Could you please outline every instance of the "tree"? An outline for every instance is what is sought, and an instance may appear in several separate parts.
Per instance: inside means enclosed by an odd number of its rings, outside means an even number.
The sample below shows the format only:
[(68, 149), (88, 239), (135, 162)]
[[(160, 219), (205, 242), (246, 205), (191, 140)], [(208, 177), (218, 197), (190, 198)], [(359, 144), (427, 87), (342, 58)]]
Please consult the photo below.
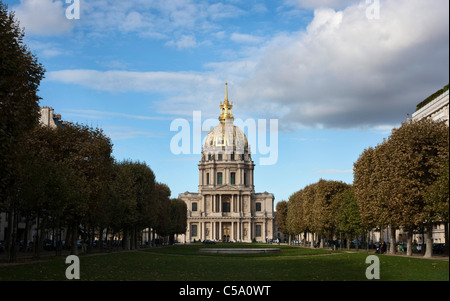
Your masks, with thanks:
[(168, 233), (170, 238), (169, 239), (170, 244), (173, 244), (174, 240), (174, 235), (178, 234), (182, 234), (186, 232), (187, 222), (187, 206), (185, 202), (179, 199), (171, 199), (170, 202), (169, 226)]
[(427, 215), (432, 216), (436, 223), (444, 223), (445, 233), (445, 254), (449, 255), (448, 254), (448, 241), (449, 231), (448, 227), (449, 219), (449, 161), (448, 158), (438, 178), (429, 188), (426, 194), (425, 199), (425, 207), (424, 211), (427, 212)]
[(446, 213), (445, 206), (441, 207), (437, 204), (444, 204), (445, 197), (440, 201), (432, 196), (433, 184), (439, 186), (438, 179), (442, 174), (449, 156), (449, 140), (448, 127), (442, 122), (437, 122), (430, 119), (423, 119), (418, 121), (406, 122), (392, 133), (389, 139), (376, 147), (365, 150), (354, 164), (354, 186), (363, 224), (367, 227), (383, 227), (390, 225), (394, 235), (391, 239), (391, 252), (395, 246), (395, 228), (400, 227), (408, 231), (407, 252), (411, 256), (412, 242), (412, 230), (417, 227), (421, 228), (425, 227), (428, 233), (427, 250), (425, 256), (429, 257), (432, 253), (432, 245), (431, 236), (433, 223), (442, 219), (442, 215)]
[(384, 213), (377, 197), (377, 187), (378, 181), (375, 176), (375, 149), (371, 147), (365, 149), (354, 164), (354, 178), (353, 187), (360, 211), (361, 220), (364, 226), (368, 228), (375, 228), (380, 226), (383, 221)]
[[(325, 235), (330, 239), (334, 236), (336, 227), (335, 220), (337, 206), (333, 203), (340, 198), (334, 197), (340, 194), (349, 187), (349, 185), (339, 181), (328, 181), (321, 179), (315, 185), (315, 192), (312, 213), (314, 216), (314, 227), (321, 237)], [(321, 247), (323, 247), (324, 240), (321, 238)]]
[[(7, 6), (0, 0), (0, 210), (9, 212), (7, 240), (8, 244), (7, 252), (11, 255), (10, 250), (14, 250), (15, 238), (11, 231), (18, 218), (17, 195), (19, 178), (18, 167), (19, 161), (16, 152), (21, 149), (21, 144), (24, 134), (35, 126), (38, 122), (39, 111), (37, 91), (41, 80), (44, 76), (45, 69), (23, 43), (24, 31), (19, 27), (19, 23), (15, 20), (14, 13), (7, 11)], [(13, 253), (9, 260), (15, 261)]]
[[(431, 202), (427, 202), (427, 194), (442, 174), (449, 157), (449, 132), (448, 127), (444, 122), (436, 121), (429, 119), (420, 119), (422, 120), (403, 123), (401, 127), (393, 132), (389, 140), (391, 153), (392, 180), (394, 184), (391, 192), (393, 201), (402, 204), (400, 213), (405, 227), (412, 226), (424, 227), (427, 232), (427, 237), (425, 257), (432, 257), (432, 224), (440, 219), (440, 210)], [(410, 243), (410, 238), (408, 238), (408, 246)]]
[[(109, 138), (105, 137), (101, 130), (78, 124), (71, 124), (65, 127), (51, 128), (37, 125), (26, 137), (22, 153), (28, 158), (22, 169), (28, 169), (43, 173), (42, 179), (36, 178), (35, 187), (28, 185), (31, 190), (35, 189), (40, 192), (41, 197), (40, 204), (40, 211), (47, 210), (40, 215), (44, 223), (47, 219), (56, 220), (58, 228), (65, 225), (73, 231), (70, 236), (73, 255), (77, 253), (77, 242), (79, 226), (83, 224), (92, 226), (99, 219), (102, 201), (106, 198), (108, 186), (112, 172), (112, 146)], [(34, 201), (31, 196), (30, 201)], [(53, 211), (49, 211), (51, 207)]]
[(276, 204), (276, 223), (278, 227), (278, 230), (283, 233), (289, 233), (287, 225), (287, 224), (288, 202), (287, 202), (283, 200)]
[(364, 230), (361, 219), (360, 212), (355, 193), (352, 187), (349, 187), (342, 192), (342, 194), (337, 195), (338, 200), (334, 202), (337, 207), (336, 210), (336, 231), (341, 232), (347, 234), (347, 243), (352, 238), (355, 233), (362, 233)]
[(170, 198), (171, 192), (169, 187), (165, 184), (157, 182), (155, 185), (155, 195), (157, 203), (155, 208), (157, 211), (157, 218), (156, 223), (152, 229), (161, 236), (165, 236), (169, 235), (169, 225), (170, 221), (169, 218), (170, 206), (169, 208), (170, 202)]
[(131, 166), (133, 177), (133, 185), (136, 202), (136, 210), (137, 214), (136, 218), (136, 222), (132, 229), (132, 238), (133, 238), (131, 247), (132, 249), (136, 248), (137, 238), (138, 233), (145, 228), (150, 228), (155, 223), (156, 215), (155, 180), (155, 176), (152, 170), (145, 163), (137, 162), (133, 162)]

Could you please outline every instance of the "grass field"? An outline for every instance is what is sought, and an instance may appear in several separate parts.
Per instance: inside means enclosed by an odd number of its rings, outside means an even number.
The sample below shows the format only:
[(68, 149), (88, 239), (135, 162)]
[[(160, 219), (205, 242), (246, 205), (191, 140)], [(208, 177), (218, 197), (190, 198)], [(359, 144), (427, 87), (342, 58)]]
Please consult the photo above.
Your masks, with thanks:
[[(369, 255), (366, 251), (352, 252), (304, 248), (288, 246), (269, 246), (261, 244), (220, 244), (207, 246), (200, 244), (191, 244), (124, 252), (88, 255), (80, 255), (80, 280), (103, 280), (176, 281), (362, 281), (366, 280), (365, 273), (367, 266), (365, 259)], [(409, 258), (400, 256), (378, 255), (380, 262), (380, 281), (449, 281), (449, 262), (445, 260), (434, 260), (418, 258)], [(52, 257), (47, 260), (33, 263), (8, 266), (0, 266), (0, 280), (26, 281), (31, 280), (65, 280), (65, 270), (69, 265), (65, 263), (65, 257)], [(276, 247), (281, 249), (281, 253), (240, 255), (222, 254), (212, 254), (200, 253), (197, 249), (206, 247)]]

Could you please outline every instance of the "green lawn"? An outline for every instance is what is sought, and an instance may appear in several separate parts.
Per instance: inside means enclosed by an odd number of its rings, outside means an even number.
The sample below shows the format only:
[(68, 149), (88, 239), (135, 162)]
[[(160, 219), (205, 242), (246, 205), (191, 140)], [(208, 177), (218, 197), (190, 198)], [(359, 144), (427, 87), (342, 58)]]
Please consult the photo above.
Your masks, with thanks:
[[(148, 249), (143, 251), (102, 254), (92, 256), (80, 255), (80, 280), (127, 280), (164, 281), (309, 281), (321, 280), (326, 281), (358, 281), (367, 280), (364, 273), (369, 265), (364, 262), (369, 254), (363, 251), (349, 253), (344, 251), (333, 252), (329, 250), (258, 244), (220, 244), (207, 246), (200, 244), (194, 244)], [(448, 261), (384, 255), (379, 255), (380, 263), (380, 275), (382, 281), (449, 281), (449, 265)], [(0, 266), (0, 280), (65, 280), (65, 270), (69, 265), (65, 263), (65, 258), (53, 257), (49, 261), (10, 266)], [(281, 253), (249, 255), (213, 254), (200, 253), (197, 249), (205, 247), (281, 247)]]

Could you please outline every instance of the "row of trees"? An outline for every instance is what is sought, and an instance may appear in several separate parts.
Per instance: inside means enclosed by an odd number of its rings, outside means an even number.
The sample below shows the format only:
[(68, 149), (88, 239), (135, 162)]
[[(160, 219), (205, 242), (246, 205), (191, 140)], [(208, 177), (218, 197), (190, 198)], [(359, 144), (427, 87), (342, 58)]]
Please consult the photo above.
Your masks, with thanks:
[(364, 232), (359, 214), (359, 210), (353, 190), (351, 185), (338, 181), (329, 181), (321, 179), (317, 183), (311, 184), (298, 191), (290, 196), (289, 201), (282, 201), (277, 203), (277, 224), (281, 232), (287, 233), (295, 235), (303, 234), (303, 242), (306, 247), (306, 241), (307, 233), (311, 233), (313, 238), (311, 244), (312, 247), (314, 240), (320, 241), (320, 247), (324, 246), (325, 238), (330, 239), (334, 237), (338, 237), (344, 240), (349, 244), (356, 234), (360, 234)]
[[(110, 139), (99, 129), (77, 124), (71, 124), (64, 127), (54, 128), (38, 125), (24, 135), (19, 149), (15, 151), (17, 161), (14, 173), (14, 186), (9, 188), (11, 192), (2, 202), (3, 211), (8, 212), (8, 222), (7, 245), (11, 246), (10, 250), (11, 260), (14, 260), (15, 241), (33, 239), (36, 245), (35, 252), (39, 252), (46, 229), (54, 229), (54, 239), (59, 242), (65, 240), (73, 254), (77, 254), (77, 241), (81, 236), (93, 242), (94, 237), (100, 241), (107, 237), (122, 237), (124, 250), (137, 248), (139, 233), (144, 229), (151, 228), (154, 239), (155, 232), (161, 236), (171, 236), (185, 232), (187, 207), (183, 201), (176, 199), (170, 199), (171, 191), (167, 185), (156, 182), (154, 173), (145, 163), (128, 161), (117, 162), (111, 157), (112, 145)], [(28, 237), (28, 228), (23, 233), (24, 237), (18, 237), (18, 223), (22, 218), (27, 226), (36, 221), (38, 230), (36, 237)], [(60, 233), (66, 233), (64, 238)]]
[[(387, 140), (373, 148), (366, 149), (354, 164), (354, 188), (360, 209), (362, 222), (367, 227), (386, 228), (388, 225), (391, 229), (391, 241), (395, 242), (396, 228), (407, 232), (407, 252), (411, 256), (412, 244), (412, 232), (417, 229), (424, 229), (427, 233), (425, 257), (432, 257), (432, 239), (433, 223), (444, 223), (446, 230), (446, 244), (448, 248), (449, 196), (448, 184), (449, 146), (449, 128), (444, 122), (440, 122), (429, 119), (423, 119), (419, 121), (404, 122), (400, 128), (395, 130)], [(391, 252), (396, 252), (393, 248), (395, 244), (391, 244)]]
[(282, 201), (277, 204), (277, 223), (282, 233), (297, 234), (311, 232), (317, 234), (319, 239), (323, 236), (330, 238), (343, 235), (348, 241), (373, 229), (382, 230), (390, 227), (390, 252), (395, 253), (396, 230), (400, 229), (408, 234), (407, 243), (407, 254), (411, 256), (412, 246), (412, 232), (424, 229), (427, 233), (425, 257), (430, 257), (432, 253), (432, 234), (434, 224), (442, 222), (445, 226), (445, 238), (448, 253), (449, 191), (449, 135), (448, 126), (443, 122), (434, 121), (430, 119), (405, 122), (401, 127), (393, 131), (390, 137), (377, 146), (366, 149), (354, 164), (354, 181), (352, 185), (334, 181), (321, 180), (302, 189), (291, 195), (288, 202)]
[[(156, 182), (154, 173), (145, 163), (128, 161), (116, 162), (112, 156), (112, 142), (100, 129), (77, 124), (54, 128), (39, 125), (39, 105), (38, 88), (45, 71), (43, 67), (23, 43), (24, 33), (15, 19), (13, 13), (7, 11), (7, 6), (0, 1), (0, 184), (0, 212), (6, 212), (8, 217), (8, 226), (6, 236), (10, 262), (15, 260), (16, 243), (22, 239), (25, 243), (32, 239), (35, 244), (35, 251), (37, 255), (41, 247), (45, 229), (53, 229), (56, 241), (65, 241), (71, 248), (72, 254), (78, 254), (77, 241), (80, 235), (92, 241), (95, 235), (101, 242), (104, 237), (121, 236), (124, 249), (136, 248), (140, 231), (150, 227), (154, 238), (155, 232), (161, 236), (170, 236), (173, 241), (173, 234), (185, 233), (187, 208), (183, 201), (170, 198), (171, 192), (167, 185)], [(35, 222), (37, 229), (36, 237), (28, 237), (29, 229)], [(24, 222), (27, 227), (19, 237), (19, 222)]]

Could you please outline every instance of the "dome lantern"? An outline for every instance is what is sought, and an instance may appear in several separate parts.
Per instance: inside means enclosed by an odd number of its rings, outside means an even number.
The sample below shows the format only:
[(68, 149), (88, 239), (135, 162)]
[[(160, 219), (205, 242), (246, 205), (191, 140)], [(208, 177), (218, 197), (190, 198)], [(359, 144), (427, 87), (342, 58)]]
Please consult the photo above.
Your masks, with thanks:
[(225, 123), (227, 119), (228, 120), (234, 120), (234, 118), (232, 114), (232, 109), (233, 105), (232, 101), (231, 104), (228, 100), (227, 81), (225, 84), (225, 94), (224, 103), (220, 102), (220, 111), (219, 120), (221, 123)]

